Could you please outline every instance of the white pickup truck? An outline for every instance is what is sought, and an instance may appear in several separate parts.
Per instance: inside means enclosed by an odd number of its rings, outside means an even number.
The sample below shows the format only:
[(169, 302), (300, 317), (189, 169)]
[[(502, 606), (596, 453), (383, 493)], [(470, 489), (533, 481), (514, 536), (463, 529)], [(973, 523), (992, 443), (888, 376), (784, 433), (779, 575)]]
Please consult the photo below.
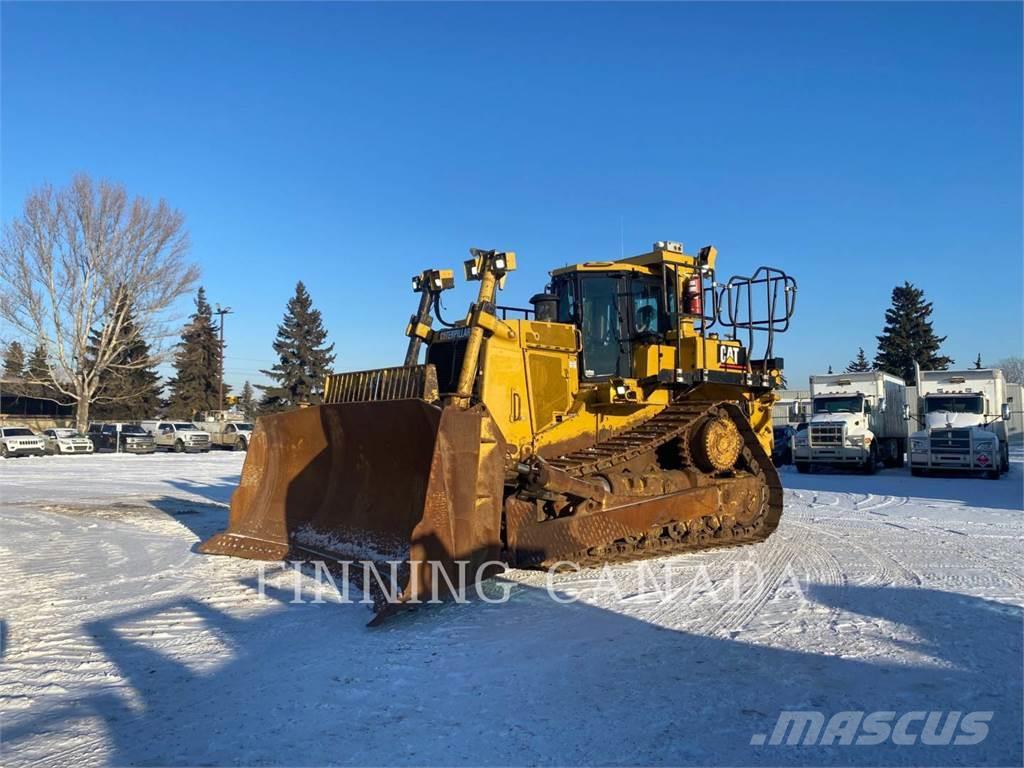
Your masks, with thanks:
[(1010, 417), (1003, 372), (999, 369), (969, 369), (958, 371), (918, 371), (918, 429), (910, 437), (910, 462), (912, 475), (922, 475), (935, 470), (953, 470), (983, 475), (994, 480), (1010, 468), (1006, 424)]
[(186, 452), (208, 452), (211, 447), (211, 440), (208, 432), (198, 429), (191, 422), (150, 420), (141, 422), (141, 427), (153, 435), (158, 450), (172, 450), (179, 453)]
[(241, 414), (230, 411), (205, 411), (197, 413), (194, 424), (197, 428), (207, 431), (210, 435), (212, 445), (233, 450), (247, 450), (252, 436), (253, 425), (245, 420)]

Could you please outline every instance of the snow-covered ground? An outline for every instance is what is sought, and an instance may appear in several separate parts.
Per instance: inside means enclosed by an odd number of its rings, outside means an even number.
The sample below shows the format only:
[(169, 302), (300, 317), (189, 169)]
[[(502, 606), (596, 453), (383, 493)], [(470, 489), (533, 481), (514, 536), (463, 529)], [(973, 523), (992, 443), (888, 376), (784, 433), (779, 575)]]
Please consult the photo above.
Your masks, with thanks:
[[(293, 602), (292, 578), (269, 567), (272, 585), (259, 597), (256, 562), (196, 554), (195, 543), (222, 527), (243, 456), (215, 452), (208, 455), (54, 457), (0, 461), (0, 754), (1, 765), (519, 765), (788, 764), (1022, 765), (1022, 462), (1016, 455), (1011, 474), (998, 482), (966, 478), (912, 478), (902, 469), (871, 476), (784, 473), (787, 507), (779, 531), (765, 544), (557, 577), (551, 599), (544, 574), (510, 572), (511, 598), (506, 604), (448, 605), (421, 610), (375, 629), (365, 627), (370, 611), (360, 604)], [(827, 719), (838, 712), (992, 712), (987, 738), (975, 745), (896, 745), (774, 746), (767, 740), (782, 710), (814, 710)]]

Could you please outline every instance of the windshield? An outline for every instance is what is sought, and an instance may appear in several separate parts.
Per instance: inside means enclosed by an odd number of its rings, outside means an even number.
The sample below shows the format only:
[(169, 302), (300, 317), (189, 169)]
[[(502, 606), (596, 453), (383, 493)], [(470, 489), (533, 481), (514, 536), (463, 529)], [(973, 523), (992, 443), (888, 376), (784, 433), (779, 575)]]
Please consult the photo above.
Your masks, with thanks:
[(235, 425), (237, 430), (244, 431), (252, 431), (253, 427), (250, 423), (237, 422)]
[(148, 434), (142, 427), (135, 425), (123, 425), (121, 429), (122, 434), (141, 434), (143, 435)]
[(4, 437), (23, 436), (31, 437), (35, 434), (26, 428), (5, 428), (3, 432)]
[(194, 430), (197, 428), (193, 424), (189, 423), (175, 423), (174, 426), (176, 430), (181, 431), (190, 430)]
[(81, 433), (73, 429), (58, 429), (54, 430), (55, 436), (61, 438), (69, 438), (84, 437)]
[(859, 395), (849, 396), (817, 397), (813, 401), (814, 413), (861, 413), (863, 409), (863, 397)]
[(926, 400), (926, 413), (933, 413), (939, 412), (984, 414), (984, 404), (982, 396), (973, 396), (927, 395)]

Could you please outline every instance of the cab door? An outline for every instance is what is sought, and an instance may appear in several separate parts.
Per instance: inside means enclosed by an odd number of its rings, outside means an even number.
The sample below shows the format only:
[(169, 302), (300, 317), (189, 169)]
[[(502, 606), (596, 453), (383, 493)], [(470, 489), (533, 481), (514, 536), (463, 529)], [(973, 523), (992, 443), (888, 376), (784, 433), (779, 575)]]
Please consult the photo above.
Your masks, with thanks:
[(580, 276), (579, 305), (577, 311), (582, 340), (581, 378), (585, 380), (600, 380), (615, 377), (627, 377), (631, 375), (631, 359), (628, 339), (626, 293), (626, 282), (623, 276), (605, 273)]

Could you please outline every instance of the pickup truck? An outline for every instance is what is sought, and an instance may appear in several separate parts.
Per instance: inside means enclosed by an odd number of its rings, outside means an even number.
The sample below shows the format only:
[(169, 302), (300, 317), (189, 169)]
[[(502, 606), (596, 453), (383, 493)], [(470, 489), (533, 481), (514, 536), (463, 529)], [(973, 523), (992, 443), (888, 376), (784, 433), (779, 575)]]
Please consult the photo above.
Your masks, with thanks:
[(233, 450), (247, 451), (250, 442), (253, 428), (251, 423), (241, 420), (240, 416), (228, 411), (209, 411), (198, 413), (193, 423), (196, 427), (209, 433), (212, 445)]
[(153, 436), (158, 450), (172, 450), (177, 453), (190, 452), (208, 452), (211, 447), (211, 440), (208, 432), (197, 429), (195, 425), (189, 422), (171, 421), (142, 421), (141, 426)]

